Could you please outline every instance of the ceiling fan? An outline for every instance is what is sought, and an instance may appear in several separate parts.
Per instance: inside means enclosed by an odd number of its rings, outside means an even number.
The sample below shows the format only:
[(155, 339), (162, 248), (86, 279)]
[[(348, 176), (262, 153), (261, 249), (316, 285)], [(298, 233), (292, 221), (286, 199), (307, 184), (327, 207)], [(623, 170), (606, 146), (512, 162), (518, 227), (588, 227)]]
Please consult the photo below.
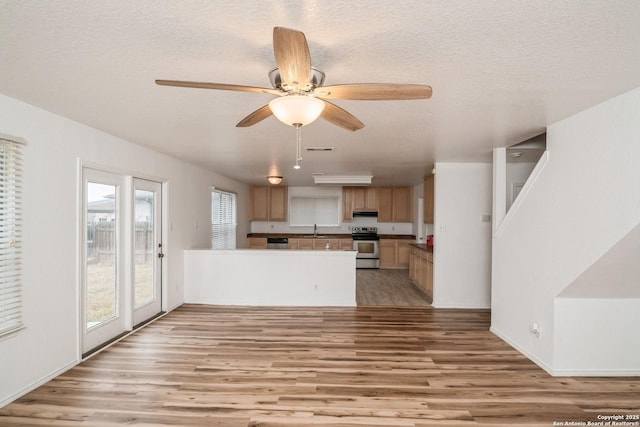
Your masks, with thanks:
[[(279, 97), (245, 117), (235, 126), (246, 127), (254, 125), (273, 114), (285, 123), (298, 128), (311, 122), (319, 116), (333, 124), (352, 131), (362, 129), (365, 125), (350, 113), (327, 100), (343, 99), (348, 100), (406, 100), (431, 98), (432, 88), (426, 85), (407, 84), (363, 83), (323, 86), (325, 74), (320, 70), (311, 66), (310, 55), (306, 38), (303, 32), (282, 27), (275, 27), (273, 33), (273, 46), (277, 67), (268, 73), (273, 88), (267, 88), (229, 84), (168, 80), (155, 80), (157, 85), (250, 92), (268, 93)], [(307, 107), (313, 115), (299, 116), (307, 111)], [(280, 114), (292, 113), (295, 117), (285, 117)], [(281, 113), (279, 107), (284, 107), (285, 112)], [(291, 106), (282, 104), (297, 104)]]

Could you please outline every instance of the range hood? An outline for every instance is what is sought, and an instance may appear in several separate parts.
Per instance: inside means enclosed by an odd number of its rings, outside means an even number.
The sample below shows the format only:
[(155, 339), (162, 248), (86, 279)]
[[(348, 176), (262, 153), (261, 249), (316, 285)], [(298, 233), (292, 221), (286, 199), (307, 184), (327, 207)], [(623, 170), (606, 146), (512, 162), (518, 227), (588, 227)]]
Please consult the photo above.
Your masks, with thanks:
[(353, 215), (354, 218), (359, 217), (373, 217), (377, 218), (378, 216), (378, 212), (376, 211), (353, 211), (352, 215)]

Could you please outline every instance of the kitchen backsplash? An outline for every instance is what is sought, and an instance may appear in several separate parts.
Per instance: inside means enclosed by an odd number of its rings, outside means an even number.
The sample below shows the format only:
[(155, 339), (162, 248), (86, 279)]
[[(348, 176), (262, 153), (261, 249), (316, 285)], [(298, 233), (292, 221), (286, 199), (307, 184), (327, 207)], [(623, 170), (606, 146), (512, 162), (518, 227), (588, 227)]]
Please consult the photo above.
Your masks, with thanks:
[[(409, 235), (413, 234), (413, 223), (378, 223), (376, 218), (359, 218), (350, 223), (345, 222), (339, 227), (318, 226), (318, 234), (350, 234), (353, 226), (378, 226), (378, 234), (392, 234)], [(294, 233), (313, 234), (313, 226), (305, 227), (290, 227), (287, 222), (273, 222), (251, 221), (251, 233)]]

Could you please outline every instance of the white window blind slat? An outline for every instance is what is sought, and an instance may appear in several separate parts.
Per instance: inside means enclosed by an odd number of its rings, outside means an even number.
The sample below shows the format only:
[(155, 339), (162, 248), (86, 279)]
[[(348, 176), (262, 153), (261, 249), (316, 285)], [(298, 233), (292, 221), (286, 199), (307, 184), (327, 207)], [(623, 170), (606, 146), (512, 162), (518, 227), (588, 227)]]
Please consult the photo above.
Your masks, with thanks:
[(236, 217), (236, 194), (219, 190), (212, 190), (211, 200), (212, 204), (211, 237), (212, 249), (236, 249), (236, 228), (237, 224)]
[(0, 138), (0, 336), (12, 333), (22, 328), (21, 256), (21, 212), (22, 174), (21, 153), (22, 143)]
[(314, 224), (320, 226), (340, 226), (339, 211), (339, 199), (336, 197), (292, 197), (290, 209), (290, 226), (313, 226)]

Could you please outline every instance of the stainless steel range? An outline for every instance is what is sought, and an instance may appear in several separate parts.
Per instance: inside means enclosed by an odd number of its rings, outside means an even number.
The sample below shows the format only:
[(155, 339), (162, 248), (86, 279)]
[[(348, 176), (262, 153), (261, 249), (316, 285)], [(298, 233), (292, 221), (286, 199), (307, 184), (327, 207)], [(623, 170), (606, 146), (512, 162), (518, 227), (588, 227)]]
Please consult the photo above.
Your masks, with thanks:
[(379, 268), (379, 238), (377, 232), (377, 227), (353, 227), (352, 231), (353, 249), (357, 251), (356, 260), (356, 268), (371, 268), (375, 269)]

